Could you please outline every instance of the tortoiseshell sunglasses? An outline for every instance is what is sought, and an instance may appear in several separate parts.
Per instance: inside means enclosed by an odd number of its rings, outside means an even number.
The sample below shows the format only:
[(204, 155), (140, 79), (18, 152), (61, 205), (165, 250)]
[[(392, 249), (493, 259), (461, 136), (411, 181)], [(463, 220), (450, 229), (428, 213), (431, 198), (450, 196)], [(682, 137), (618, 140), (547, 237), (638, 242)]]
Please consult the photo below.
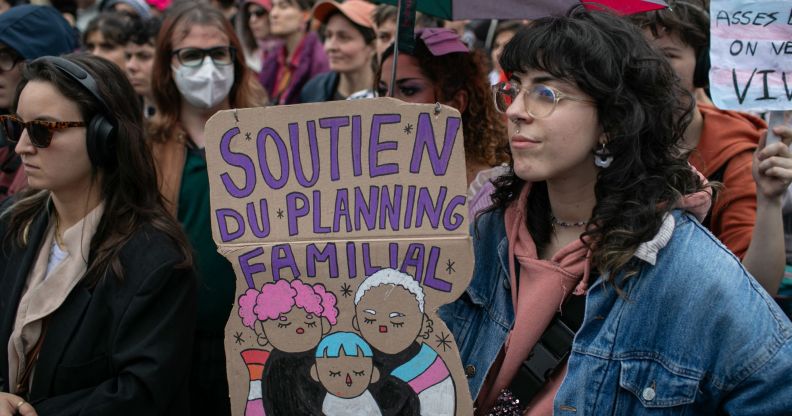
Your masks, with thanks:
[(3, 128), (0, 128), (0, 135), (4, 136), (3, 138), (13, 143), (17, 143), (20, 139), (23, 131), (27, 129), (30, 140), (33, 146), (40, 148), (45, 148), (50, 145), (54, 132), (69, 128), (86, 126), (85, 122), (50, 121), (36, 120), (25, 122), (14, 115), (0, 115), (0, 124)]

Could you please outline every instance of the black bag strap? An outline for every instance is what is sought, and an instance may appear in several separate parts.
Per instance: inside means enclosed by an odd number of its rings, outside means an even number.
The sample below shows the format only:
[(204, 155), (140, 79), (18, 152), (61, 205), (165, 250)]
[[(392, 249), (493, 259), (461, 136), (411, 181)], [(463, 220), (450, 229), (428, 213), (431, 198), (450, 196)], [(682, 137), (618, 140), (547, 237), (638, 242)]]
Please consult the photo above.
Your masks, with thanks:
[(571, 351), (573, 340), (583, 321), (585, 309), (585, 295), (581, 296), (571, 295), (564, 304), (561, 312), (557, 312), (553, 319), (536, 344), (526, 360), (522, 364), (509, 387), (514, 396), (519, 399), (521, 403), (528, 404), (545, 383), (547, 379), (565, 363)]

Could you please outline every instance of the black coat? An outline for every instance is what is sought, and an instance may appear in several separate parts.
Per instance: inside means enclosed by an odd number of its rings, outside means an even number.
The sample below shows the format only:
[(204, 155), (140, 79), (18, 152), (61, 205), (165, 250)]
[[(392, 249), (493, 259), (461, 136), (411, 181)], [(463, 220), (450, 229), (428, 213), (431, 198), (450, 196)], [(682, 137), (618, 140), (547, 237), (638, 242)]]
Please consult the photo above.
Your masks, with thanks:
[[(196, 313), (196, 282), (193, 270), (175, 268), (183, 259), (174, 242), (163, 233), (147, 225), (135, 232), (119, 254), (124, 271), (123, 281), (110, 272), (92, 288), (81, 282), (69, 294), (62, 305), (49, 317), (46, 333), (34, 374), (29, 400), (40, 416), (53, 415), (189, 415), (188, 390), (190, 361)], [(0, 252), (0, 391), (8, 392), (8, 344), (24, 285), (43, 241), (47, 225), (46, 216), (40, 215), (29, 228), (29, 245), (22, 248), (6, 239)], [(6, 223), (0, 224), (0, 238), (5, 238)]]
[(330, 71), (316, 75), (306, 83), (301, 92), (300, 98), (302, 103), (308, 103), (332, 101), (338, 87), (340, 78), (339, 74), (333, 71)]

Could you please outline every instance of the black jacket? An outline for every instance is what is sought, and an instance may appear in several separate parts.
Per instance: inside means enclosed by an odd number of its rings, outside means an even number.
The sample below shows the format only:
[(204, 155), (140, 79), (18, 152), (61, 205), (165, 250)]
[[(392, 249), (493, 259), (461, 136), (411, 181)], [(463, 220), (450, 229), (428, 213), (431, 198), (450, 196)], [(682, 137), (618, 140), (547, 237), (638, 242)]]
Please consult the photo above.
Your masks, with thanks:
[[(92, 288), (80, 282), (71, 292), (60, 307), (49, 317), (46, 333), (34, 374), (29, 400), (40, 416), (55, 415), (187, 415), (190, 411), (187, 397), (191, 351), (194, 330), (196, 301), (194, 271), (174, 268), (183, 259), (172, 240), (149, 225), (135, 232), (120, 253), (124, 274), (122, 281), (110, 272)], [(29, 228), (29, 244), (24, 249), (5, 237), (6, 223), (0, 223), (0, 234), (5, 240), (0, 251), (0, 391), (8, 392), (8, 345), (23, 287), (43, 241), (47, 225), (46, 217), (42, 213)]]
[(301, 102), (303, 103), (324, 102), (333, 100), (333, 98), (336, 92), (340, 78), (338, 73), (331, 71), (329, 72), (322, 73), (314, 77), (306, 83), (301, 92)]

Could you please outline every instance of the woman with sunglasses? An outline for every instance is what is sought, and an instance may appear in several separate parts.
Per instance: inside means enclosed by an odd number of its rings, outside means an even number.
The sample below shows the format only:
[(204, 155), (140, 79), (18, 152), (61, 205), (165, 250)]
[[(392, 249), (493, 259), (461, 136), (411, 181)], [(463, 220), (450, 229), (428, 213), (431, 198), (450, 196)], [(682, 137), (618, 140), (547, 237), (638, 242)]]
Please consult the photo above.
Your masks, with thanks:
[(637, 28), (617, 16), (577, 8), (569, 16), (538, 19), (517, 34), (505, 47), (499, 62), (511, 78), (494, 89), (496, 106), (507, 115), (512, 161), (508, 174), (497, 179), (492, 208), (478, 216), (474, 226), (475, 267), (471, 284), (457, 301), (439, 310), (457, 342), (479, 414), (538, 415), (586, 413), (601, 415), (698, 414), (787, 414), (792, 393), (792, 324), (752, 276), (698, 221), (707, 213), (709, 196), (706, 186), (676, 149), (691, 118), (692, 107), (671, 66), (648, 43)]
[[(471, 52), (455, 33), (448, 29), (429, 28), (416, 30), (414, 52), (399, 51), (393, 97), (412, 103), (440, 103), (456, 108), (461, 114), (463, 126), (464, 143), (467, 171), (469, 211), (473, 214), (490, 205), (489, 193), (493, 190), (490, 180), (505, 172), (505, 168), (499, 165), (508, 162), (506, 131), (502, 116), (498, 114), (493, 104), (486, 69), (484, 55), (477, 51)], [(389, 96), (391, 87), (394, 46), (390, 45), (383, 54), (379, 72), (374, 76), (379, 96)]]
[(204, 125), (213, 114), (220, 110), (260, 106), (266, 102), (265, 94), (243, 60), (240, 43), (230, 24), (219, 11), (208, 4), (186, 2), (173, 7), (163, 22), (157, 42), (152, 78), (152, 90), (158, 111), (152, 122), (149, 137), (153, 149), (162, 192), (171, 213), (181, 224), (196, 254), (195, 261), (199, 284), (196, 342), (194, 348), (191, 396), (193, 414), (226, 415), (230, 413), (225, 365), (224, 338), (225, 325), (230, 313), (235, 289), (235, 276), (231, 264), (218, 252), (211, 233), (208, 178), (205, 151)]
[(188, 243), (178, 224), (168, 214), (157, 186), (153, 161), (142, 132), (142, 115), (132, 87), (121, 70), (112, 62), (89, 55), (70, 55), (63, 58), (45, 57), (28, 63), (23, 70), (14, 115), (1, 116), (0, 135), (16, 144), (15, 150), (21, 157), (30, 186), (0, 206), (0, 363), (0, 415), (43, 415), (104, 414), (114, 415), (187, 414), (190, 359), (196, 302), (196, 282)]
[(261, 70), (263, 62), (267, 59), (270, 53), (278, 45), (278, 41), (270, 34), (269, 21), (269, 12), (272, 8), (272, 4), (271, 0), (244, 0), (238, 16), (235, 20), (237, 33), (243, 48), (244, 57), (248, 67), (257, 73)]

